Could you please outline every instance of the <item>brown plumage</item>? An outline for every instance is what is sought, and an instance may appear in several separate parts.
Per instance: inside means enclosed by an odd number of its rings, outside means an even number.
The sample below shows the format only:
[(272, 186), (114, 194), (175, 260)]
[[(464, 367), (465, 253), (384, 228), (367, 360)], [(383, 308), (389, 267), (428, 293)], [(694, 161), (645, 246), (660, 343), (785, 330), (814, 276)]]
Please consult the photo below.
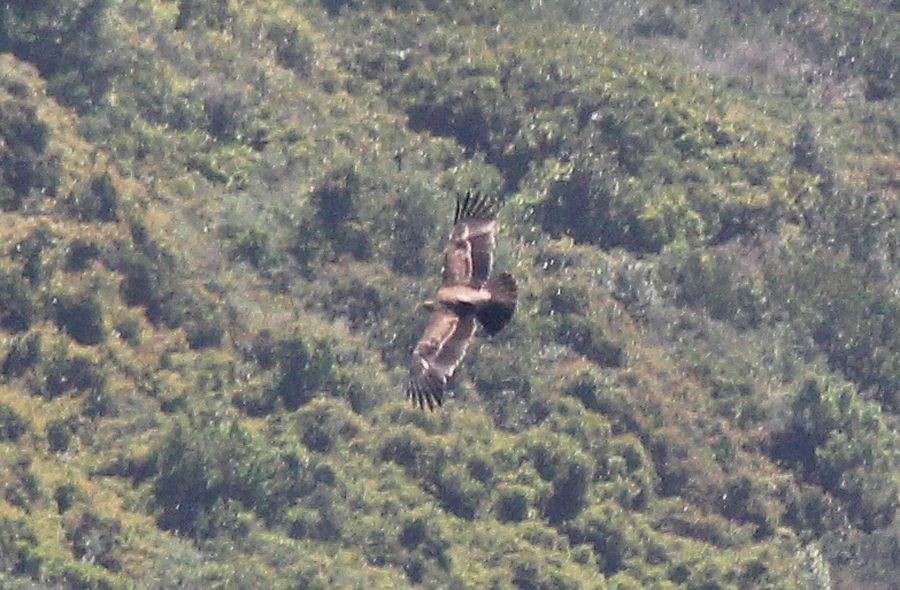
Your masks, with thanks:
[(495, 241), (495, 217), (497, 201), (467, 192), (464, 197), (457, 198), (453, 229), (444, 253), (443, 279), (435, 299), (425, 302), (424, 306), (432, 312), (422, 337), (414, 349), (406, 395), (415, 405), (432, 410), (443, 403), (443, 395), (448, 383), (465, 354), (480, 324), (490, 336), (495, 334), (509, 322), (515, 310), (517, 295), (516, 281), (507, 272), (490, 279)]

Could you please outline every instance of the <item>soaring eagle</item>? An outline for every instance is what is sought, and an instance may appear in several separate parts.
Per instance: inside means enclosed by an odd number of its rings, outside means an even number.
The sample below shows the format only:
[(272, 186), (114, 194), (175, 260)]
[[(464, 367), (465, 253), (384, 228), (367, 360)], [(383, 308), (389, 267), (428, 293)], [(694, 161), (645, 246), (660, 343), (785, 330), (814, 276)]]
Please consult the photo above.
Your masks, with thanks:
[(489, 335), (497, 334), (510, 320), (516, 307), (517, 289), (515, 279), (508, 272), (489, 279), (493, 262), (496, 224), (494, 219), (497, 201), (476, 193), (469, 192), (457, 198), (453, 229), (444, 252), (443, 280), (435, 298), (424, 303), (424, 307), (432, 312), (423, 335), (414, 349), (407, 390), (408, 398), (422, 409), (426, 406), (431, 410), (442, 405), (444, 392), (455, 370), (463, 358), (479, 323)]

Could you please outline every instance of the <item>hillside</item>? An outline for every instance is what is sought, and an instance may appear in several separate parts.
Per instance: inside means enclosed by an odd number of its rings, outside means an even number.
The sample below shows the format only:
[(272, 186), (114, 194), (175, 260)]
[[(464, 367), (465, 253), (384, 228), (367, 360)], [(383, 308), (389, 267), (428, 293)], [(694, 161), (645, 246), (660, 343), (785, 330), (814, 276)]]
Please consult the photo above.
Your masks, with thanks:
[[(900, 492), (900, 116), (898, 2), (886, 0), (655, 1), (433, 2), (425, 0), (68, 0), (0, 6), (0, 588), (728, 588), (888, 588), (897, 577)], [(418, 307), (435, 289), (456, 194), (471, 188), (503, 196), (496, 265), (519, 279), (520, 305), (511, 328), (471, 349), (444, 409), (430, 414), (411, 407), (402, 394), (409, 354), (428, 318)]]

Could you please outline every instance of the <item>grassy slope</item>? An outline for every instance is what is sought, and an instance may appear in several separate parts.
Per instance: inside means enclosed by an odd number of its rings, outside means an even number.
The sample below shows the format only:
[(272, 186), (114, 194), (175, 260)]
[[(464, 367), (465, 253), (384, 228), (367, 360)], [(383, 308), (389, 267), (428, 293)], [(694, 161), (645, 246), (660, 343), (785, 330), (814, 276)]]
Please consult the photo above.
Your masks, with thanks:
[[(331, 18), (317, 5), (261, 1), (183, 11), (190, 3), (126, 2), (109, 10), (105, 41), (114, 51), (109, 84), (97, 106), (75, 116), (46, 94), (41, 74), (12, 57), (4, 57), (4, 107), (50, 140), (4, 144), (43, 172), (1, 219), (4, 288), (27, 322), (4, 309), (0, 393), (0, 482), (0, 583), (29, 587), (29, 580), (76, 587), (168, 587), (177, 579), (190, 587), (400, 587), (413, 583), (475, 587), (795, 587), (829, 578), (816, 541), (842, 531), (884, 530), (896, 510), (896, 440), (878, 406), (862, 399), (858, 387), (868, 387), (890, 407), (898, 351), (890, 320), (896, 190), (889, 133), (853, 137), (880, 115), (832, 121), (821, 111), (812, 112), (830, 153), (796, 166), (795, 114), (782, 97), (762, 97), (685, 70), (669, 59), (637, 54), (597, 32), (529, 12), (505, 14), (488, 3), (449, 14), (366, 5)], [(520, 319), (508, 334), (473, 352), (448, 409), (433, 417), (411, 411), (401, 398), (402, 366), (425, 318), (407, 316), (433, 284), (440, 244), (451, 192), (472, 187), (508, 191), (498, 265), (513, 268), (523, 284)], [(821, 206), (875, 193), (882, 200), (861, 210), (866, 246), (847, 238), (832, 252), (822, 245), (845, 209)], [(872, 289), (823, 289), (822, 281), (851, 272), (872, 281)], [(860, 298), (883, 309), (884, 324), (858, 323), (861, 311), (840, 303)], [(840, 190), (823, 188), (821, 167), (827, 164)], [(70, 87), (45, 68), (51, 91)], [(822, 333), (837, 320), (858, 331)]]

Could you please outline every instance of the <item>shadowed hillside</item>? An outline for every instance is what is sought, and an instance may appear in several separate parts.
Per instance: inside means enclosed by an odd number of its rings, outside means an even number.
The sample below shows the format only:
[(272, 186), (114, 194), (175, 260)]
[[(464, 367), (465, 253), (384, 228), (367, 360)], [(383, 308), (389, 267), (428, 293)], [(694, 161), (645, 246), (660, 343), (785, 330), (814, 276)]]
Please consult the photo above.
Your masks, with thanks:
[[(0, 587), (71, 588), (888, 588), (896, 576), (900, 479), (900, 251), (896, 1), (558, 2), (67, 0), (0, 6)], [(427, 320), (419, 304), (435, 290), (456, 194), (471, 188), (503, 196), (496, 263), (519, 280), (519, 307), (509, 328), (471, 349), (442, 411), (421, 413), (403, 398), (408, 357)]]

